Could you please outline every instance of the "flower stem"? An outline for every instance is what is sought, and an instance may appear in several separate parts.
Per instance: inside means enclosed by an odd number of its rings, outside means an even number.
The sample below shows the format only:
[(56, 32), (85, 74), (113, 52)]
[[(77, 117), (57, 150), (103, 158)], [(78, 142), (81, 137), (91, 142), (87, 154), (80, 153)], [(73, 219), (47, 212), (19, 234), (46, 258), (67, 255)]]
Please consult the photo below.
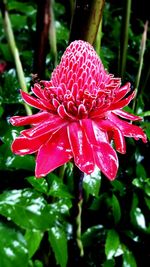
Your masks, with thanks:
[(83, 192), (82, 185), (84, 174), (84, 173), (78, 169), (78, 167), (74, 165), (74, 193), (75, 199), (74, 197), (73, 204), (71, 217), (73, 228), (73, 230), (72, 239), (69, 244), (69, 250), (68, 265), (66, 266), (76, 266), (83, 261), (84, 251), (82, 242), (81, 237), (81, 216), (82, 212)]
[[(135, 88), (137, 89), (137, 93), (135, 98), (134, 99), (133, 104), (133, 108), (134, 112), (136, 108), (137, 97), (139, 93), (138, 90), (141, 77), (142, 69), (143, 67), (144, 55), (146, 47), (147, 34), (148, 28), (148, 22), (147, 20), (144, 26), (144, 30), (142, 36), (140, 49), (139, 58), (139, 66), (137, 75), (136, 79)], [(143, 88), (141, 91), (141, 96), (142, 94)]]
[[(6, 5), (6, 1), (2, 1), (0, 5), (4, 22), (4, 27), (8, 42), (9, 45), (13, 56), (16, 67), (16, 69), (18, 77), (19, 83), (21, 87), (24, 92), (28, 92), (25, 80), (25, 78), (22, 66), (20, 59), (20, 58), (17, 46), (16, 46), (14, 34), (12, 28), (11, 23), (7, 9)], [(31, 115), (32, 113), (31, 109), (30, 108), (27, 104), (24, 104), (26, 111), (27, 115)]]
[(83, 191), (82, 186), (84, 174), (75, 164), (74, 166), (74, 179), (75, 197), (75, 201), (74, 203), (76, 211), (75, 218), (74, 232), (76, 241), (80, 252), (80, 256), (83, 256), (84, 254), (83, 247), (81, 239), (81, 217), (82, 209), (83, 195)]
[(123, 10), (125, 10), (124, 15), (123, 13), (122, 27), (121, 34), (120, 47), (120, 51), (119, 68), (119, 73), (123, 79), (125, 73), (126, 63), (127, 54), (128, 44), (128, 39), (129, 25), (130, 21), (131, 7), (131, 1), (133, 0), (128, 0), (124, 2), (125, 4)]

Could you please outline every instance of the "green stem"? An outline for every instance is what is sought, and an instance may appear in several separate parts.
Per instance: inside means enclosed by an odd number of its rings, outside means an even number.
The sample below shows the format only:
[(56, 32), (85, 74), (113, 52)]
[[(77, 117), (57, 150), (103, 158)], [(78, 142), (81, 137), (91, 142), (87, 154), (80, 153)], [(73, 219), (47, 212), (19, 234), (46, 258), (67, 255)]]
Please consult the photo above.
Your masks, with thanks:
[(119, 73), (122, 78), (124, 77), (126, 66), (127, 53), (128, 43), (128, 39), (129, 25), (130, 21), (131, 7), (131, 0), (127, 0), (126, 2), (125, 0), (125, 5), (124, 9), (125, 11), (123, 15), (122, 26), (121, 34), (120, 47), (120, 52), (119, 69)]
[[(11, 23), (8, 12), (6, 8), (6, 5), (3, 1), (2, 4), (2, 8), (1, 8), (4, 21), (4, 26), (8, 42), (9, 45), (14, 59), (15, 64), (18, 77), (19, 83), (21, 88), (24, 92), (28, 92), (25, 80), (25, 78), (22, 66), (20, 59), (19, 53), (15, 42), (14, 34), (12, 28)], [(24, 104), (26, 111), (27, 115), (31, 115), (32, 113), (31, 109), (30, 108), (27, 104)]]
[(102, 18), (99, 25), (98, 32), (96, 38), (96, 42), (95, 47), (97, 54), (100, 55), (101, 46), (102, 32)]
[(51, 21), (49, 31), (50, 46), (52, 55), (54, 59), (54, 65), (56, 68), (57, 64), (57, 40), (56, 36), (55, 21), (53, 8), (54, 2), (54, 0), (51, 1), (50, 9), (50, 13)]
[(146, 47), (147, 34), (148, 28), (148, 22), (147, 20), (144, 26), (144, 31), (142, 35), (140, 50), (139, 57), (139, 66), (136, 80), (135, 85), (136, 90), (137, 88), (137, 93), (135, 99), (134, 97), (133, 106), (133, 110), (137, 109), (136, 108), (136, 104), (138, 92), (139, 85), (141, 77), (142, 69), (143, 67), (144, 55)]
[(80, 257), (83, 257), (84, 256), (84, 252), (83, 245), (81, 239), (81, 220), (82, 208), (82, 204), (83, 200), (81, 199), (78, 203), (78, 214), (76, 218), (76, 239), (77, 245), (79, 249), (80, 253)]

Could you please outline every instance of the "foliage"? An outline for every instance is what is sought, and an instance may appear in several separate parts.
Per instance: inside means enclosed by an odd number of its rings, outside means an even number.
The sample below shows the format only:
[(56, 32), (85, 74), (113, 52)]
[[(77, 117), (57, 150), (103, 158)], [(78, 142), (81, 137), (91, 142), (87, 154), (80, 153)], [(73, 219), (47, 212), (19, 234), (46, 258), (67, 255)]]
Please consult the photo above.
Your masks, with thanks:
[[(65, 267), (69, 258), (68, 245), (73, 235), (73, 225), (71, 217), (74, 198), (74, 187), (72, 163), (68, 163), (63, 170), (58, 169), (44, 178), (38, 179), (34, 178), (34, 155), (29, 155), (20, 157), (12, 154), (10, 146), (13, 140), (23, 128), (13, 127), (8, 122), (9, 117), (20, 114), (25, 115), (25, 110), (18, 93), (19, 85), (14, 62), (4, 33), (2, 16), (0, 14), (0, 60), (7, 63), (5, 72), (0, 74), (0, 175), (1, 179), (0, 202), (0, 266), (5, 267), (34, 267), (57, 266)], [(149, 266), (150, 256), (149, 252), (150, 240), (150, 173), (149, 162), (150, 150), (149, 141), (145, 146), (139, 141), (127, 140), (127, 154), (119, 156), (120, 167), (118, 177), (112, 183), (97, 171), (93, 174), (85, 176), (83, 184), (82, 223), (82, 230), (81, 237), (84, 247), (83, 266), (122, 267), (141, 267), (144, 261), (145, 267)], [(33, 55), (35, 48), (34, 38), (36, 29), (36, 19), (37, 1), (32, 0), (27, 1), (12, 0), (7, 2), (12, 25), (24, 70), (27, 86), (32, 86), (31, 76), (33, 64)], [(119, 43), (122, 19), (123, 1), (106, 1), (103, 14), (103, 24), (100, 56), (106, 68), (112, 73), (118, 76)], [(138, 70), (139, 48), (143, 31), (143, 27), (146, 18), (134, 6), (130, 24), (126, 71), (124, 81), (129, 80), (134, 88)], [(139, 114), (144, 118), (140, 124), (145, 131), (150, 141), (150, 109), (150, 94), (148, 85), (149, 79), (149, 59), (150, 39), (147, 38), (143, 67), (134, 110), (131, 103), (130, 110)], [(54, 4), (58, 56), (59, 60), (68, 42), (70, 26), (66, 17), (71, 17), (68, 6), (68, 1), (57, 1)], [(46, 63), (46, 74), (48, 78), (54, 66), (53, 57), (49, 48)]]

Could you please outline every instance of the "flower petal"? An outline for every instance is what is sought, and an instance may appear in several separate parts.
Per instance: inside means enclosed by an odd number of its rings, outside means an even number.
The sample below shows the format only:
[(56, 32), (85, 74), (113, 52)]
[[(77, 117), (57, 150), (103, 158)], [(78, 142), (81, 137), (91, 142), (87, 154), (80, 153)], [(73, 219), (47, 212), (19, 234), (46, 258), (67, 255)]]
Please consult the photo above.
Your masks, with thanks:
[(133, 121), (142, 120), (142, 118), (133, 114), (131, 114), (123, 110), (119, 109), (115, 110), (112, 112), (119, 116), (126, 119), (131, 120)]
[(49, 135), (45, 135), (39, 138), (29, 139), (23, 136), (21, 136), (15, 139), (12, 144), (11, 148), (13, 153), (20, 155), (32, 154), (33, 153), (37, 151), (43, 143), (44, 143), (49, 139)]
[(30, 129), (24, 130), (20, 133), (28, 138), (34, 138), (43, 135), (47, 133), (51, 133), (52, 134), (58, 130), (62, 127), (68, 124), (68, 122), (62, 119), (58, 116), (54, 115), (55, 116), (52, 116), (47, 120)]
[(66, 127), (63, 127), (61, 130), (57, 131), (49, 141), (41, 147), (38, 153), (36, 161), (36, 166), (35, 173), (36, 177), (40, 177), (44, 176), (55, 169), (56, 168), (64, 164), (69, 161), (72, 157), (72, 153), (70, 147), (70, 145), (68, 139)]
[(45, 99), (44, 92), (45, 91), (41, 88), (40, 84), (36, 83), (35, 82), (34, 87), (31, 88), (32, 91), (38, 98)]
[(108, 137), (106, 131), (101, 131), (97, 124), (93, 121), (90, 119), (84, 119), (80, 121), (80, 123), (82, 126), (85, 132), (86, 136), (89, 141), (90, 144), (98, 146), (99, 144), (99, 142), (108, 142)]
[(117, 151), (123, 154), (126, 153), (126, 146), (124, 137), (121, 131), (117, 126), (116, 124), (111, 121), (107, 119), (108, 120), (100, 120), (98, 121), (97, 119), (97, 124), (101, 130), (105, 131), (109, 133), (109, 132), (113, 134), (112, 137), (113, 141), (114, 139), (116, 149)]
[(95, 160), (95, 162), (99, 169), (111, 180), (113, 180), (116, 176), (117, 171), (118, 167), (118, 160), (116, 152), (114, 150), (108, 142), (108, 139), (106, 133), (100, 129), (99, 125), (95, 122), (92, 121), (88, 119), (85, 119), (81, 122), (84, 129), (89, 140), (93, 145), (93, 153)]
[(14, 116), (10, 118), (10, 123), (14, 126), (21, 126), (31, 124), (41, 123), (42, 121), (47, 120), (52, 116), (50, 113), (46, 112), (40, 112), (38, 113), (33, 115), (27, 116)]
[(113, 103), (115, 104), (110, 105), (109, 110), (113, 110), (122, 108), (128, 105), (133, 98), (135, 97), (136, 91), (133, 92), (133, 93), (126, 98), (125, 98), (122, 100), (118, 102)]
[(144, 143), (148, 142), (147, 141), (147, 138), (145, 134), (141, 128), (135, 125), (129, 123), (125, 121), (119, 119), (115, 114), (111, 113), (109, 115), (109, 119), (116, 124), (118, 128), (122, 131), (123, 135), (128, 137), (132, 137), (136, 140), (140, 138), (141, 138)]
[(80, 123), (75, 122), (70, 124), (69, 124), (67, 128), (68, 132), (68, 136), (69, 138), (70, 144), (73, 154), (75, 162), (75, 163), (79, 168), (82, 171), (88, 174), (92, 173), (94, 169), (95, 165), (94, 159), (93, 156), (93, 150), (91, 145), (90, 145), (84, 132), (79, 124)]
[(117, 94), (116, 92), (115, 102), (117, 102), (123, 98), (129, 91), (130, 93), (131, 88), (130, 87), (130, 83), (129, 82), (127, 83), (123, 86), (119, 88)]
[(117, 173), (118, 167), (118, 160), (117, 155), (114, 149), (107, 143), (101, 143), (98, 147), (96, 146), (93, 147), (94, 154), (95, 160), (95, 162), (97, 166), (105, 175), (108, 179), (113, 180), (115, 179)]
[(39, 109), (43, 110), (47, 110), (45, 106), (42, 104), (40, 100), (36, 98), (29, 95), (28, 93), (21, 91), (21, 95), (24, 101), (31, 106), (32, 106)]

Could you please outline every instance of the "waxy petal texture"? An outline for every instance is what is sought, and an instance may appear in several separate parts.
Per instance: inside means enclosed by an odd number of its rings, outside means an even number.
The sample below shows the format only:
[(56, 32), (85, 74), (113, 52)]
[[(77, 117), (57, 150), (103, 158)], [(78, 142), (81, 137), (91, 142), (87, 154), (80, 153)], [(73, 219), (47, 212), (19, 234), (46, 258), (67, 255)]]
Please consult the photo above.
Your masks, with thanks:
[(68, 127), (68, 135), (70, 143), (71, 148), (73, 153), (75, 164), (84, 172), (88, 174), (92, 173), (94, 170), (95, 165), (94, 160), (92, 148), (91, 144), (89, 144), (86, 136), (81, 127), (78, 123), (74, 122), (76, 123), (71, 123)]
[[(142, 119), (138, 116), (131, 114), (123, 110), (135, 96), (135, 92), (131, 92), (130, 83), (121, 86), (121, 79), (113, 76), (106, 71), (100, 59), (91, 45), (83, 41), (79, 40), (71, 43), (64, 53), (59, 64), (52, 73), (50, 81), (42, 81), (35, 83), (32, 89), (33, 96), (27, 93), (21, 91), (22, 98), (26, 103), (35, 108), (39, 109), (39, 113), (29, 116), (14, 116), (9, 121), (15, 126), (20, 126), (29, 125), (32, 127), (21, 131), (21, 136), (15, 139), (12, 145), (12, 151), (17, 154), (21, 155), (37, 153), (35, 174), (38, 178), (44, 176), (58, 167), (72, 159), (79, 169), (88, 174), (92, 173), (96, 166), (111, 180), (116, 178), (118, 167), (118, 158), (115, 150), (122, 154), (126, 152), (126, 148), (125, 137), (132, 137), (136, 140), (141, 138), (143, 142), (147, 141), (146, 136), (142, 129), (138, 126), (132, 124), (132, 121), (137, 121)], [(111, 146), (114, 141), (115, 149)]]
[(63, 128), (53, 135), (53, 137), (39, 149), (39, 150), (36, 161), (36, 169), (35, 171), (36, 177), (42, 177), (44, 176), (55, 169), (56, 168), (62, 165), (67, 162), (72, 158), (72, 154), (70, 146), (67, 135), (67, 129), (65, 128)]

